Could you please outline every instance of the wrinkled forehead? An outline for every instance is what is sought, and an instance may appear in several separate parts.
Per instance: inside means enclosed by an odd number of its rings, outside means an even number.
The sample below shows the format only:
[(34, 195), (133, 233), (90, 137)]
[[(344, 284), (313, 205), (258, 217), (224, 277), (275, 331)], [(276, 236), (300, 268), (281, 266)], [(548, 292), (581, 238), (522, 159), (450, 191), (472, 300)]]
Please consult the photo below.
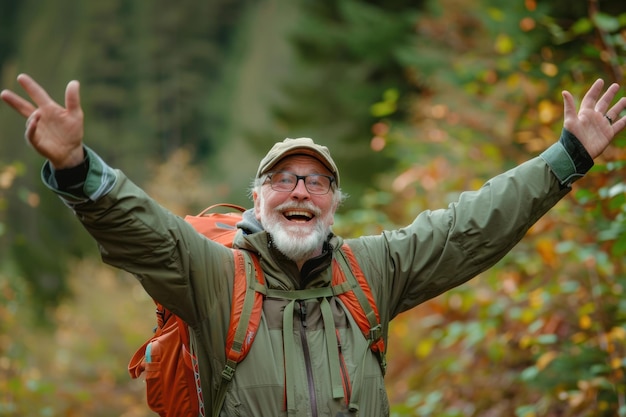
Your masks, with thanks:
[(287, 156), (279, 161), (272, 169), (272, 171), (288, 171), (299, 175), (314, 174), (323, 174), (333, 176), (332, 172), (326, 168), (324, 164), (316, 158), (312, 156), (303, 154), (295, 154)]

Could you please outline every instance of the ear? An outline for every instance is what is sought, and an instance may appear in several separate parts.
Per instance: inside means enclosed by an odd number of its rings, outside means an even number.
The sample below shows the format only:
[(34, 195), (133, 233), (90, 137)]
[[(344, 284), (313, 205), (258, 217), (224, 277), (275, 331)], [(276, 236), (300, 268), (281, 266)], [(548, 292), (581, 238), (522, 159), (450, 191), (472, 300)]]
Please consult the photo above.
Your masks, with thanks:
[(260, 221), (260, 198), (257, 191), (253, 191), (252, 194), (253, 201), (254, 205), (254, 210), (256, 219)]
[(339, 206), (339, 201), (337, 201), (333, 203), (330, 210), (331, 210), (331, 214), (330, 223), (329, 225), (333, 225), (334, 224), (335, 214)]

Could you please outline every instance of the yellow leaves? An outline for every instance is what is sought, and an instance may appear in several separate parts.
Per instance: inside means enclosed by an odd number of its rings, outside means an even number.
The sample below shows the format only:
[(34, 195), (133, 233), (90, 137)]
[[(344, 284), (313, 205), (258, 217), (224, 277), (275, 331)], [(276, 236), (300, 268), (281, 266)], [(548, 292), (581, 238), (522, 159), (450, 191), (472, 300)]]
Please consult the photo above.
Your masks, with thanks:
[(538, 104), (538, 115), (539, 121), (543, 124), (550, 124), (561, 117), (561, 106), (556, 104), (549, 100), (543, 99)]
[(433, 350), (435, 346), (435, 340), (430, 338), (424, 338), (419, 341), (416, 346), (415, 351), (415, 356), (418, 358), (425, 358), (429, 356)]
[(571, 407), (578, 407), (584, 402), (585, 398), (585, 393), (580, 391), (574, 391), (570, 393), (568, 393), (567, 398), (568, 402)]
[(537, 360), (535, 365), (539, 371), (544, 370), (553, 360), (559, 356), (558, 352), (552, 351), (548, 351), (540, 356)]
[(523, 334), (525, 335), (522, 335), (519, 341), (519, 345), (522, 349), (526, 349), (532, 345), (534, 338), (528, 334)]
[(529, 324), (533, 322), (537, 319), (537, 312), (535, 308), (531, 307), (523, 309), (519, 317), (519, 321), (524, 324)]
[(590, 315), (596, 311), (596, 307), (593, 301), (589, 301), (579, 306), (578, 311), (580, 316), (589, 315)]
[(505, 17), (504, 12), (502, 9), (492, 7), (487, 9), (487, 14), (488, 12), (489, 17), (495, 21), (503, 21)]
[(555, 77), (558, 73), (559, 70), (557, 65), (547, 62), (543, 62), (540, 67), (542, 72), (546, 75), (550, 77)]
[(596, 309), (593, 303), (589, 302), (581, 306), (578, 311), (578, 324), (579, 328), (583, 331), (587, 331), (593, 328), (594, 321), (592, 315)]
[(519, 88), (522, 84), (522, 78), (520, 74), (518, 73), (511, 73), (505, 80), (507, 88), (511, 90), (513, 90)]
[(624, 367), (624, 359), (619, 357), (613, 357), (610, 362), (610, 365), (613, 370), (622, 369), (620, 368)]
[(576, 345), (576, 344), (580, 344), (588, 340), (590, 338), (589, 337), (586, 333), (582, 332), (578, 332), (573, 334), (570, 338), (571, 342)]
[(529, 306), (533, 309), (538, 309), (542, 307), (544, 303), (543, 290), (541, 289), (536, 289), (529, 294)]
[(408, 328), (407, 324), (405, 320), (396, 320), (391, 328), (394, 334), (400, 338), (405, 338), (408, 334)]
[(596, 402), (595, 409), (597, 411), (605, 411), (609, 409), (609, 404), (605, 401), (597, 401), (598, 393), (599, 389), (607, 382), (602, 378), (594, 378), (589, 380), (579, 380), (575, 389), (568, 391), (563, 391), (559, 392), (558, 396), (561, 401), (566, 401), (568, 405), (571, 409), (582, 407), (591, 402)]
[[(16, 178), (23, 174), (25, 170), (25, 166), (21, 163), (13, 163), (5, 166), (0, 166), (0, 212), (6, 210), (9, 204), (8, 200), (5, 196), (3, 190), (8, 190), (14, 185)], [(36, 207), (39, 205), (40, 201), (39, 195), (24, 188), (18, 190), (18, 198), (31, 207)], [(0, 235), (4, 234), (4, 224), (0, 222)]]
[(494, 48), (496, 52), (502, 55), (506, 55), (511, 53), (514, 49), (515, 45), (513, 40), (510, 36), (501, 33), (497, 35), (494, 44)]
[(208, 187), (203, 181), (200, 169), (192, 163), (192, 153), (189, 149), (179, 148), (174, 151), (165, 162), (157, 165), (152, 163), (150, 167), (151, 175), (151, 180), (145, 187), (146, 191), (156, 200), (168, 207), (173, 212), (181, 215), (191, 212), (190, 207), (197, 206), (203, 207), (207, 201), (215, 201), (217, 195), (221, 193)]
[(613, 327), (609, 333), (608, 334), (609, 339), (616, 341), (622, 341), (626, 340), (626, 329), (623, 327)]
[(611, 355), (609, 363), (610, 368), (620, 377), (623, 377), (623, 368), (626, 368), (626, 353), (623, 349), (624, 344), (624, 340), (626, 340), (626, 329), (623, 327), (618, 327), (616, 326), (606, 333), (607, 347), (607, 352)]
[(579, 327), (584, 330), (590, 329), (593, 323), (591, 317), (588, 315), (584, 315), (580, 317), (579, 318)]
[(552, 239), (547, 237), (538, 239), (536, 245), (536, 249), (540, 256), (543, 262), (551, 267), (555, 267), (558, 262), (558, 255), (556, 251), (556, 242)]
[(17, 175), (17, 171), (14, 166), (10, 165), (10, 166), (3, 168), (0, 172), (0, 189), (6, 189), (10, 188)]
[(387, 90), (383, 93), (383, 97), (382, 101), (375, 103), (370, 106), (370, 110), (371, 114), (375, 117), (383, 117), (388, 116), (396, 112), (400, 93), (397, 89), (392, 88)]
[(56, 310), (49, 309), (56, 327), (44, 329), (34, 326), (31, 320), (32, 310), (30, 303), (25, 304), (13, 290), (5, 276), (0, 275), (0, 304), (8, 309), (0, 309), (3, 331), (0, 335), (0, 397), (2, 401), (0, 415), (42, 416), (47, 415), (80, 416), (94, 414), (93, 410), (107, 406), (109, 415), (146, 416), (148, 411), (141, 390), (127, 377), (126, 366), (129, 346), (139, 346), (149, 334), (154, 324), (154, 302), (142, 291), (144, 298), (142, 302), (127, 295), (141, 286), (138, 282), (127, 279), (96, 260), (86, 260), (73, 267), (71, 274), (72, 293), (77, 297), (65, 300)]

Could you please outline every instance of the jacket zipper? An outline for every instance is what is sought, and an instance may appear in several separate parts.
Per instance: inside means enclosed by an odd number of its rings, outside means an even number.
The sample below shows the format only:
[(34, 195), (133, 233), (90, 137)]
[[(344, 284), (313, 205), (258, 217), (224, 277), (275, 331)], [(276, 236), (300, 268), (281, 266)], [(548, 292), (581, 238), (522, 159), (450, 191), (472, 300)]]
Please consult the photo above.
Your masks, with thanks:
[(300, 312), (301, 326), (300, 334), (307, 375), (308, 386), (312, 417), (317, 417), (318, 415), (316, 396), (311, 363), (311, 359), (307, 341), (306, 330), (307, 324), (306, 319), (307, 311), (306, 306), (304, 301), (299, 301), (298, 303)]
[(340, 365), (340, 370), (342, 378), (344, 391), (344, 396), (347, 408), (351, 407), (350, 406), (351, 388), (351, 384), (350, 379), (342, 349), (339, 332), (340, 331), (336, 330), (337, 341), (337, 345), (339, 353)]

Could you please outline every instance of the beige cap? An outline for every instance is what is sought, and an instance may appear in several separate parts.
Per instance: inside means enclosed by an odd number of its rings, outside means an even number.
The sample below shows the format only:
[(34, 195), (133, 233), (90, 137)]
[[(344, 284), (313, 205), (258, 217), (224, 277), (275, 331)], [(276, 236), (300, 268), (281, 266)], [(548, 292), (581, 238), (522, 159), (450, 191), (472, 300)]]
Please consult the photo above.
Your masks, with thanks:
[(278, 162), (287, 156), (292, 155), (306, 155), (311, 156), (319, 160), (334, 176), (337, 186), (339, 186), (339, 173), (336, 165), (333, 160), (327, 147), (320, 145), (314, 143), (312, 139), (303, 137), (294, 139), (287, 138), (282, 141), (275, 144), (261, 161), (257, 173), (256, 177), (259, 178), (264, 174), (271, 170)]

